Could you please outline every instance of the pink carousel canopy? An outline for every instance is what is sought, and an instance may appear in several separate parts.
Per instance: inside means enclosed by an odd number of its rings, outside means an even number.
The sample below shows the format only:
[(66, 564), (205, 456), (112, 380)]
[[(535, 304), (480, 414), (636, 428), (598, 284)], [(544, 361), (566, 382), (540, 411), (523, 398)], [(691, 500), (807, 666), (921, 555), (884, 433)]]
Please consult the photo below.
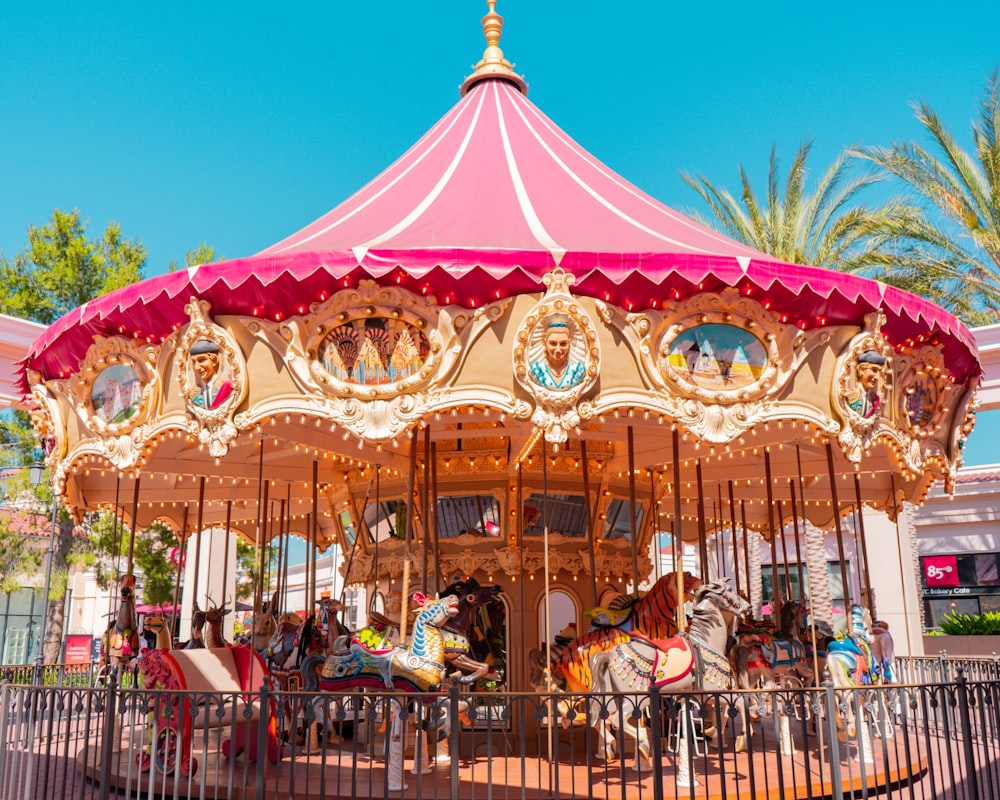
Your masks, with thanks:
[(525, 97), (523, 81), (507, 69), (500, 53), (500, 69), (480, 68), (466, 83), (462, 99), (405, 154), (364, 188), (312, 223), (254, 256), (219, 262), (153, 278), (96, 299), (58, 320), (33, 344), (24, 364), (49, 379), (72, 373), (96, 335), (126, 335), (156, 344), (188, 320), (183, 307), (193, 295), (210, 301), (213, 315), (246, 315), (278, 320), (308, 311), (309, 305), (365, 278), (394, 283), (420, 294), (432, 294), (442, 303), (475, 307), (504, 296), (544, 290), (542, 276), (558, 265), (575, 276), (574, 293), (603, 299), (628, 310), (659, 307), (664, 302), (733, 285), (803, 329), (840, 324), (862, 324), (865, 314), (881, 308), (888, 319), (882, 330), (892, 343), (942, 343), (954, 380), (962, 383), (980, 372), (974, 339), (960, 322), (936, 305), (876, 281), (832, 271), (783, 263), (696, 223), (644, 193), (585, 151)]

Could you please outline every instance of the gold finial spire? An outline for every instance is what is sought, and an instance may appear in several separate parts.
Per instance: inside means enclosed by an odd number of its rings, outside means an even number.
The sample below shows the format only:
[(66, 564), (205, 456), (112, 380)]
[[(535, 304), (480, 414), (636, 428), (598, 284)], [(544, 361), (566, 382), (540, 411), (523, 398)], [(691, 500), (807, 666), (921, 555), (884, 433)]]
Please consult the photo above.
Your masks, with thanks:
[(514, 72), (512, 64), (504, 56), (499, 44), (504, 19), (495, 10), (496, 0), (487, 0), (488, 12), (481, 20), (487, 45), (482, 58), (475, 66), (473, 72), (463, 83), (460, 90), (463, 97), (478, 81), (490, 78), (505, 80), (513, 84), (523, 93), (527, 94), (527, 84), (521, 76)]

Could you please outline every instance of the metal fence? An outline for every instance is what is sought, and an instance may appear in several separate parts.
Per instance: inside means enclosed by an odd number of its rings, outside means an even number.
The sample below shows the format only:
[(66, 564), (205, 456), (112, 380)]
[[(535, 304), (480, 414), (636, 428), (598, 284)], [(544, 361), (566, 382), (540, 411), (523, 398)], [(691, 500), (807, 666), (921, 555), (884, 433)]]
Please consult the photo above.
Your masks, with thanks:
[(903, 659), (900, 673), (926, 681), (844, 690), (828, 686), (767, 692), (716, 692), (674, 696), (662, 693), (582, 695), (522, 693), (475, 695), (457, 689), (430, 696), (366, 691), (344, 695), (279, 692), (221, 693), (145, 691), (126, 680), (101, 680), (94, 670), (0, 668), (0, 799), (143, 797), (252, 798), (540, 798), (775, 798), (866, 797), (982, 799), (1000, 797), (1000, 685), (994, 660)]

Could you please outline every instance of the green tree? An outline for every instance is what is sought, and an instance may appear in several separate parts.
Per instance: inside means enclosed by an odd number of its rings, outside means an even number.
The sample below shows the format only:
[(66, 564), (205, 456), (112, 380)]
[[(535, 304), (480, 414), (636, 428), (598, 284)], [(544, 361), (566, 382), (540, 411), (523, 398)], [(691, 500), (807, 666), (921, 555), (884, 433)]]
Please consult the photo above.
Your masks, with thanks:
[(147, 251), (140, 241), (124, 239), (118, 223), (110, 222), (103, 233), (94, 239), (87, 239), (87, 222), (81, 220), (79, 211), (66, 212), (56, 209), (51, 220), (41, 227), (28, 225), (28, 246), (11, 263), (0, 257), (0, 309), (4, 313), (48, 324), (97, 296), (143, 279)]
[[(185, 262), (184, 267), (189, 268), (206, 264), (219, 260), (223, 260), (226, 257), (222, 256), (216, 257), (215, 248), (205, 243), (201, 243), (187, 252), (185, 256)], [(180, 267), (175, 259), (171, 259), (168, 263), (167, 270), (168, 273), (177, 271)]]
[[(143, 577), (143, 585), (139, 600), (146, 604), (172, 604), (177, 571), (170, 557), (170, 551), (178, 545), (178, 539), (174, 531), (158, 520), (144, 531), (137, 532), (133, 551), (135, 566)], [(93, 570), (98, 585), (106, 591), (118, 581), (123, 570), (128, 551), (129, 531), (114, 515), (106, 512), (88, 515), (85, 525), (88, 533), (87, 546), (81, 551), (78, 562), (81, 567)]]
[[(119, 224), (110, 222), (102, 234), (92, 239), (87, 238), (87, 223), (81, 219), (79, 211), (65, 212), (57, 209), (49, 222), (42, 226), (28, 225), (28, 245), (11, 262), (0, 254), (0, 312), (48, 324), (97, 296), (140, 280), (143, 276), (146, 252), (140, 241), (124, 239)], [(69, 564), (73, 561), (74, 524), (66, 512), (60, 509), (52, 565), (45, 640), (42, 645), (43, 660), (48, 664), (58, 660), (62, 641), (65, 592)], [(15, 412), (0, 419), (0, 441), (18, 445), (10, 449), (14, 464), (26, 465), (41, 458), (43, 451), (25, 412)], [(51, 485), (46, 479), (38, 490), (39, 502), (51, 504)]]
[(928, 254), (929, 235), (919, 208), (895, 198), (874, 209), (860, 203), (859, 194), (883, 178), (876, 172), (855, 170), (846, 153), (837, 158), (809, 192), (807, 163), (812, 144), (801, 143), (782, 187), (777, 152), (771, 150), (765, 199), (759, 199), (744, 168), (740, 166), (740, 200), (703, 176), (681, 175), (687, 184), (698, 193), (711, 210), (711, 217), (695, 214), (699, 221), (779, 260), (870, 276), (933, 300), (970, 321), (982, 321), (982, 311), (975, 292), (960, 283), (946, 262)]
[(1000, 72), (995, 72), (988, 81), (972, 126), (973, 153), (964, 149), (929, 105), (922, 101), (913, 105), (916, 119), (928, 134), (938, 155), (911, 141), (896, 142), (888, 147), (875, 146), (855, 148), (850, 153), (875, 165), (884, 173), (900, 180), (923, 206), (935, 212), (934, 217), (919, 221), (916, 235), (928, 241), (932, 248), (930, 256), (938, 259), (937, 269), (949, 271), (982, 294), (991, 321), (997, 321), (1000, 309)]

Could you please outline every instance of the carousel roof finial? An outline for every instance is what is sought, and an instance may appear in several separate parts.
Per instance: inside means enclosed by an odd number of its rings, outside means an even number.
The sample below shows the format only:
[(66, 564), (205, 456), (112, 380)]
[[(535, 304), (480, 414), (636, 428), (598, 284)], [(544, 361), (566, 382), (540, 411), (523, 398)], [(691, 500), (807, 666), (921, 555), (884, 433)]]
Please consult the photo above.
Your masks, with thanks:
[(499, 44), (504, 20), (495, 10), (496, 0), (487, 0), (489, 11), (481, 20), (487, 42), (487, 47), (481, 60), (475, 65), (473, 73), (463, 82), (459, 93), (463, 96), (477, 83), (483, 80), (493, 78), (507, 81), (513, 84), (523, 93), (527, 94), (527, 83), (521, 76), (514, 72), (512, 64), (504, 56)]

